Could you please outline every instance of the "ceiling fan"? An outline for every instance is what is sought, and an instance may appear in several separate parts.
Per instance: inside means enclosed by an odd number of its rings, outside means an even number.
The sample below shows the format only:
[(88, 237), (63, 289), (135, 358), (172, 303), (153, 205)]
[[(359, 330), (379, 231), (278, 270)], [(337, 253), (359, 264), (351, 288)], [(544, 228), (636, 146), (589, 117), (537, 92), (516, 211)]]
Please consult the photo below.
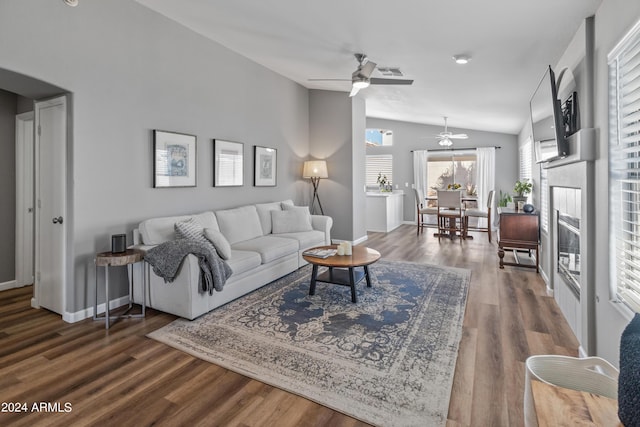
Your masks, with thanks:
[(444, 116), (445, 127), (444, 132), (439, 133), (436, 137), (439, 141), (439, 145), (447, 147), (451, 146), (453, 143), (452, 139), (467, 139), (468, 137), (465, 133), (458, 134), (454, 134), (448, 131), (447, 122), (447, 118), (448, 117)]
[[(364, 89), (370, 85), (411, 85), (414, 80), (404, 79), (381, 78), (371, 77), (371, 75), (376, 68), (377, 64), (369, 60), (365, 54), (359, 53), (354, 54), (354, 55), (359, 64), (357, 69), (352, 74), (351, 83), (352, 81), (352, 89), (349, 95), (351, 97), (355, 96), (360, 89)], [(309, 81), (349, 81), (349, 79), (309, 79)]]

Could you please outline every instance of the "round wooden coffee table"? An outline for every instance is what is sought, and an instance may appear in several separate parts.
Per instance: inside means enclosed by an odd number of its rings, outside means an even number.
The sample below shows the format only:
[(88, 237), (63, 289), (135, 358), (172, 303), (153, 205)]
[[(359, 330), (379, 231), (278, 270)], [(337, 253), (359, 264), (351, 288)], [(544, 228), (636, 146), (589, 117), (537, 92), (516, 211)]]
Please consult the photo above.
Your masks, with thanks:
[[(357, 302), (355, 287), (364, 277), (366, 279), (367, 287), (371, 287), (371, 282), (369, 274), (368, 266), (380, 259), (381, 256), (379, 252), (373, 249), (361, 246), (353, 246), (352, 251), (352, 255), (335, 255), (324, 258), (320, 258), (303, 254), (303, 258), (312, 265), (312, 272), (310, 286), (309, 295), (314, 295), (317, 281), (348, 286), (351, 288), (351, 297), (353, 303)], [(312, 249), (336, 249), (338, 245), (330, 245), (311, 248)], [(318, 276), (318, 266), (328, 267), (328, 270)], [(354, 270), (358, 267), (362, 267), (362, 271)]]

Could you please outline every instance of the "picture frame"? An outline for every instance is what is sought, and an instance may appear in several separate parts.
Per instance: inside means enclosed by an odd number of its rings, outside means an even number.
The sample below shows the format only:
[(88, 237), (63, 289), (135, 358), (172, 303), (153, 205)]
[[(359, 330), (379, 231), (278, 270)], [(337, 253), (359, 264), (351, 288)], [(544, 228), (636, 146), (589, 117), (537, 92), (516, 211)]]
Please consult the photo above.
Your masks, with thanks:
[(239, 187), (244, 185), (244, 144), (225, 140), (213, 139), (213, 187)]
[(197, 183), (196, 180), (197, 173), (196, 166), (196, 136), (187, 134), (158, 130), (153, 130), (153, 187), (158, 188), (181, 187), (195, 187)]
[(273, 148), (257, 146), (254, 146), (254, 186), (258, 187), (265, 186), (277, 186), (277, 150)]

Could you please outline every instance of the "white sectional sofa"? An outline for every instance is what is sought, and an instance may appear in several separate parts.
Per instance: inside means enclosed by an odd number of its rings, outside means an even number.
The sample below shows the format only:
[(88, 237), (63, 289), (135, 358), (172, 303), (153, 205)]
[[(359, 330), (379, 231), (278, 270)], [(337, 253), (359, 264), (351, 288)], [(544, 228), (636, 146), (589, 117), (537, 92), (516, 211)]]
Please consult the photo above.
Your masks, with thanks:
[[(330, 230), (333, 222), (330, 216), (308, 215), (308, 208), (295, 207), (291, 200), (286, 201), (243, 206), (238, 208), (181, 216), (154, 218), (142, 222), (134, 232), (134, 247), (146, 251), (159, 244), (175, 238), (174, 223), (194, 217), (205, 228), (219, 230), (231, 246), (231, 255), (227, 262), (233, 271), (222, 291), (211, 294), (199, 290), (200, 270), (198, 260), (194, 255), (188, 255), (184, 260), (174, 281), (168, 284), (148, 267), (146, 290), (146, 306), (189, 319), (193, 319), (289, 273), (307, 264), (302, 257), (302, 252), (310, 247), (331, 244)], [(139, 264), (135, 271), (137, 283), (142, 283), (143, 271)], [(134, 301), (142, 302), (142, 291), (138, 287), (134, 292)], [(303, 219), (302, 211), (308, 219)]]

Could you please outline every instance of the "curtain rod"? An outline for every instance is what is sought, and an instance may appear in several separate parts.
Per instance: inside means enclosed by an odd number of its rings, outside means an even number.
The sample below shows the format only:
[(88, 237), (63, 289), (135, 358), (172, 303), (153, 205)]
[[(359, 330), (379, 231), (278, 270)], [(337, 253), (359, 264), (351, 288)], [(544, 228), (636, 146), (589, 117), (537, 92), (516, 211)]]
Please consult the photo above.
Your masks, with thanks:
[[(456, 151), (464, 151), (475, 150), (478, 148), (492, 148), (490, 147), (471, 147), (467, 148), (451, 148), (433, 149), (429, 149), (424, 151), (435, 152)], [(501, 146), (493, 146), (493, 148), (497, 149), (501, 149)], [(417, 150), (412, 150), (409, 152), (413, 152)]]

